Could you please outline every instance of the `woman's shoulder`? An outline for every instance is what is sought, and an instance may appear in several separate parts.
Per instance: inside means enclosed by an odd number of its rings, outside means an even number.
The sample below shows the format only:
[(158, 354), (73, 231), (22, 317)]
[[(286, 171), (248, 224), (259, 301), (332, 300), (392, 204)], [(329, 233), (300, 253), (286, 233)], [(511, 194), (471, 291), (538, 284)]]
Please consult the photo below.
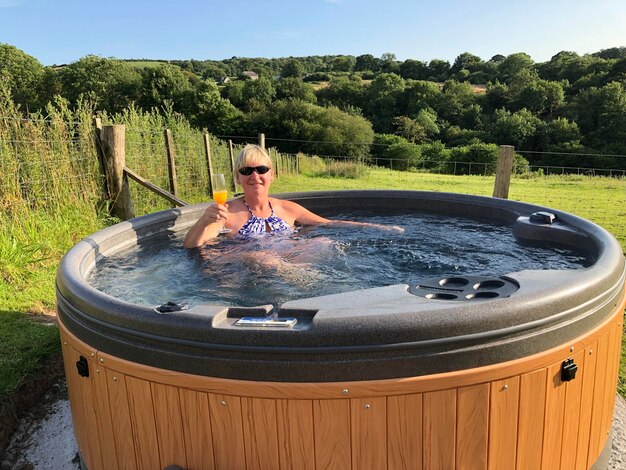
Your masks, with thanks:
[(280, 210), (285, 211), (291, 213), (296, 213), (302, 210), (302, 206), (295, 202), (283, 199), (279, 199), (271, 197), (270, 196), (269, 200), (275, 210), (277, 208)]

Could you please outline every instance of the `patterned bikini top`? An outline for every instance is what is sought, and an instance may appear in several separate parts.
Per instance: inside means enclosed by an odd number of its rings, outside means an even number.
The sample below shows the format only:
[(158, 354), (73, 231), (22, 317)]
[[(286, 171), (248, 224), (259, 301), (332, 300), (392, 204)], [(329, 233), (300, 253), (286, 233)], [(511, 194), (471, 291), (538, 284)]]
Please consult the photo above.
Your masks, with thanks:
[(291, 232), (294, 230), (289, 225), (280, 218), (274, 214), (274, 211), (270, 201), (268, 201), (271, 212), (270, 216), (266, 218), (262, 218), (255, 215), (247, 204), (245, 200), (243, 202), (251, 216), (237, 233), (237, 235), (245, 238), (249, 238), (257, 235), (261, 235), (267, 233), (274, 233)]

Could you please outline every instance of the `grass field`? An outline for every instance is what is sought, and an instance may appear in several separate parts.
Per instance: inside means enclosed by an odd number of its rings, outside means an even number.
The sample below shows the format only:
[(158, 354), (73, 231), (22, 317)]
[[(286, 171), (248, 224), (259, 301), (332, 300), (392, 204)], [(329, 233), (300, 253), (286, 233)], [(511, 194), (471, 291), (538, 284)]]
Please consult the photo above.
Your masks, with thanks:
[[(87, 204), (78, 203), (52, 216), (43, 210), (20, 214), (20, 224), (13, 226), (5, 219), (0, 228), (0, 399), (7, 397), (32, 376), (43, 373), (41, 365), (45, 360), (60, 353), (58, 333), (55, 327), (29, 320), (54, 311), (54, 280), (56, 267), (63, 254), (81, 238), (113, 222), (97, 215), (95, 209)], [(552, 207), (588, 218), (610, 230), (619, 239), (626, 252), (626, 180), (578, 176), (556, 177), (516, 178), (512, 181), (510, 198)], [(371, 169), (361, 179), (351, 179), (327, 177), (311, 177), (285, 174), (277, 179), (272, 188), (274, 193), (301, 191), (351, 189), (399, 189), (445, 191), (490, 196), (493, 186), (493, 177), (442, 175), (393, 171), (385, 169)], [(626, 345), (623, 344), (619, 386), (620, 393), (626, 397)], [(198, 202), (203, 196), (199, 193), (189, 201)]]

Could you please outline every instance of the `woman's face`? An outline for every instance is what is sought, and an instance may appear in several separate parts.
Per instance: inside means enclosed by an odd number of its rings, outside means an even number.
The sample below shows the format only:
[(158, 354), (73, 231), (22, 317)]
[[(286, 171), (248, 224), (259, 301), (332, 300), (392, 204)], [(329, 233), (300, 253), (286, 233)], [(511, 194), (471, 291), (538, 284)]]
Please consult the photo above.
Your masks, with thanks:
[[(237, 171), (237, 180), (242, 187), (245, 194), (263, 194), (267, 195), (269, 192), (269, 187), (273, 180), (273, 169), (270, 169), (270, 171), (264, 174), (260, 174), (254, 171), (248, 176), (242, 175)], [(262, 166), (268, 166), (267, 162), (261, 161), (248, 161), (245, 166), (251, 167)]]

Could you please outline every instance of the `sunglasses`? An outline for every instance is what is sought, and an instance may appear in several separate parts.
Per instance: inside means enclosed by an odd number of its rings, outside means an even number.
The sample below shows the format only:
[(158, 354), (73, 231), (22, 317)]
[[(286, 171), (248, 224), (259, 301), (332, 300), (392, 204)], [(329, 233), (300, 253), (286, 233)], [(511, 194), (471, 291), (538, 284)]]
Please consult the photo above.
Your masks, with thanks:
[(252, 173), (256, 171), (256, 173), (261, 175), (266, 173), (270, 171), (271, 168), (267, 166), (261, 165), (263, 166), (249, 167), (244, 167), (239, 169), (238, 172), (242, 175), (246, 176), (250, 176)]

